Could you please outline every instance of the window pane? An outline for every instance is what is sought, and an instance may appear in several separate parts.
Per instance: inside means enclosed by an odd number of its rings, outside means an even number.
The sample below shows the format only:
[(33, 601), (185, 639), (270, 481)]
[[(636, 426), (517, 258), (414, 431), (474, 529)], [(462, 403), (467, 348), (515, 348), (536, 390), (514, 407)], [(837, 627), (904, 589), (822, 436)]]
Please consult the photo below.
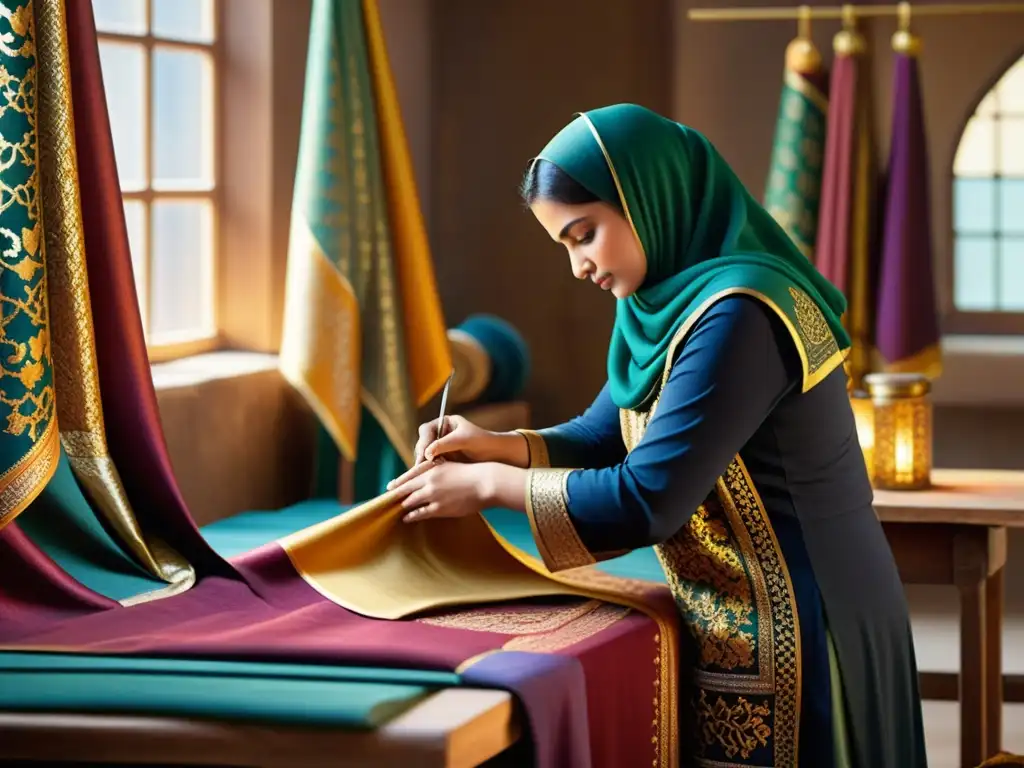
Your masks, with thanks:
[(212, 67), (208, 56), (204, 53), (156, 48), (153, 56), (154, 78), (154, 189), (191, 189), (206, 190), (212, 188)]
[(1000, 309), (1007, 311), (1024, 311), (1024, 238), (1007, 238), (1001, 242), (1002, 251), (1000, 261)]
[(1007, 117), (1003, 115), (999, 121), (1000, 137), (1000, 174), (1005, 175), (1024, 176), (1024, 118)]
[(1024, 58), (1022, 58), (1006, 72), (1000, 80), (997, 86), (1000, 110), (1004, 114), (1015, 114), (1019, 116), (1024, 116)]
[(145, 188), (147, 184), (145, 172), (145, 50), (141, 45), (100, 42), (99, 47), (104, 86), (114, 143), (117, 166), (122, 189), (126, 191), (137, 191)]
[(152, 233), (153, 256), (151, 266), (152, 303), (150, 314), (150, 343), (157, 344), (176, 339), (207, 336), (213, 334), (212, 287), (213, 234), (212, 210), (209, 203), (201, 201), (158, 201), (153, 204)]
[(990, 234), (996, 230), (995, 209), (997, 203), (996, 194), (996, 181), (992, 179), (966, 178), (956, 178), (954, 182), (954, 228), (959, 233)]
[(999, 183), (1000, 187), (1000, 217), (999, 228), (1001, 232), (1006, 233), (1024, 234), (1024, 179), (1000, 179)]
[(965, 311), (990, 311), (996, 308), (995, 240), (991, 238), (973, 237), (957, 237), (955, 249), (955, 294), (954, 299), (957, 309)]
[(142, 35), (146, 34), (145, 0), (92, 0), (97, 31), (125, 34)]
[(974, 116), (969, 120), (960, 140), (954, 163), (954, 172), (956, 176), (991, 176), (995, 171), (995, 124), (992, 119)]
[(152, 26), (154, 36), (198, 42), (213, 42), (213, 0), (154, 0)]
[(136, 200), (124, 200), (124, 210), (132, 261), (135, 285), (138, 296), (140, 311), (144, 319), (147, 315), (146, 296), (147, 275), (146, 277), (148, 244), (146, 234), (146, 206), (144, 202)]

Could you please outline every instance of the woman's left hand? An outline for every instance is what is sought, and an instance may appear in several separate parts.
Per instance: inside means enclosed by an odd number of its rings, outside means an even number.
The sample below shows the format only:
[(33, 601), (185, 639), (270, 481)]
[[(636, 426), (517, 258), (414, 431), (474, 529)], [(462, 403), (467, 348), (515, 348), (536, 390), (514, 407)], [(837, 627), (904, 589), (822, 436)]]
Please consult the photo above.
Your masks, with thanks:
[(396, 480), (389, 489), (403, 496), (401, 504), (406, 513), (403, 522), (414, 522), (437, 517), (463, 517), (481, 512), (486, 506), (485, 484), (489, 465), (453, 462), (441, 460), (421, 462)]

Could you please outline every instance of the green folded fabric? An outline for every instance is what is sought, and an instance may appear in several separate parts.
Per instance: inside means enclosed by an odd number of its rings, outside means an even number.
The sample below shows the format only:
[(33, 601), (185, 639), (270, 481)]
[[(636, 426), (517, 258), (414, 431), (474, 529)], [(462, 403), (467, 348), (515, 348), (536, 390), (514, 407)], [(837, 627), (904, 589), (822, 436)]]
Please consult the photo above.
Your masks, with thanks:
[(437, 690), (459, 684), (458, 674), (400, 669), (172, 659), (40, 653), (0, 652), (0, 711), (98, 713), (167, 716), (371, 730), (383, 724)]

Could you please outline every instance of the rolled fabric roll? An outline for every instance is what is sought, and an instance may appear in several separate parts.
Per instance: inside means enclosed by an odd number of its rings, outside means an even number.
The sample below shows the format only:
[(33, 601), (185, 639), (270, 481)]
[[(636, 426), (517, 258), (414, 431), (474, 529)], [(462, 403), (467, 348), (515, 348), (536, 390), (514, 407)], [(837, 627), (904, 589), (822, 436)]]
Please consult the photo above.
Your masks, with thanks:
[(449, 395), (455, 405), (474, 401), (494, 403), (513, 400), (520, 396), (528, 379), (530, 367), (529, 348), (520, 333), (508, 322), (494, 315), (478, 314), (469, 317), (460, 325), (447, 331), (452, 350), (455, 375)]

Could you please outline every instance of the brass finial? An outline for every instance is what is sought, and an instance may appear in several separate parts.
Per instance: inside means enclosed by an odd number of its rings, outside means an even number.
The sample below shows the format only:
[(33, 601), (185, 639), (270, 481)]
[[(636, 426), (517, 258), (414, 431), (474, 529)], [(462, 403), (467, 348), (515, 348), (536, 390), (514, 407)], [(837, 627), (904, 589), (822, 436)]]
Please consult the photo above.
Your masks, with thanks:
[(822, 62), (821, 56), (811, 37), (811, 10), (809, 6), (803, 5), (798, 8), (798, 30), (797, 37), (792, 40), (787, 47), (785, 60), (787, 69), (804, 75), (815, 74), (821, 70)]
[(911, 20), (911, 7), (909, 2), (900, 2), (897, 7), (898, 27), (892, 38), (892, 46), (894, 51), (914, 58), (920, 54), (923, 46), (921, 39), (912, 33), (910, 28)]
[(834, 36), (833, 43), (834, 52), (838, 55), (845, 56), (860, 54), (866, 50), (866, 40), (857, 28), (855, 10), (854, 5), (844, 4), (842, 8), (842, 21), (843, 29)]

